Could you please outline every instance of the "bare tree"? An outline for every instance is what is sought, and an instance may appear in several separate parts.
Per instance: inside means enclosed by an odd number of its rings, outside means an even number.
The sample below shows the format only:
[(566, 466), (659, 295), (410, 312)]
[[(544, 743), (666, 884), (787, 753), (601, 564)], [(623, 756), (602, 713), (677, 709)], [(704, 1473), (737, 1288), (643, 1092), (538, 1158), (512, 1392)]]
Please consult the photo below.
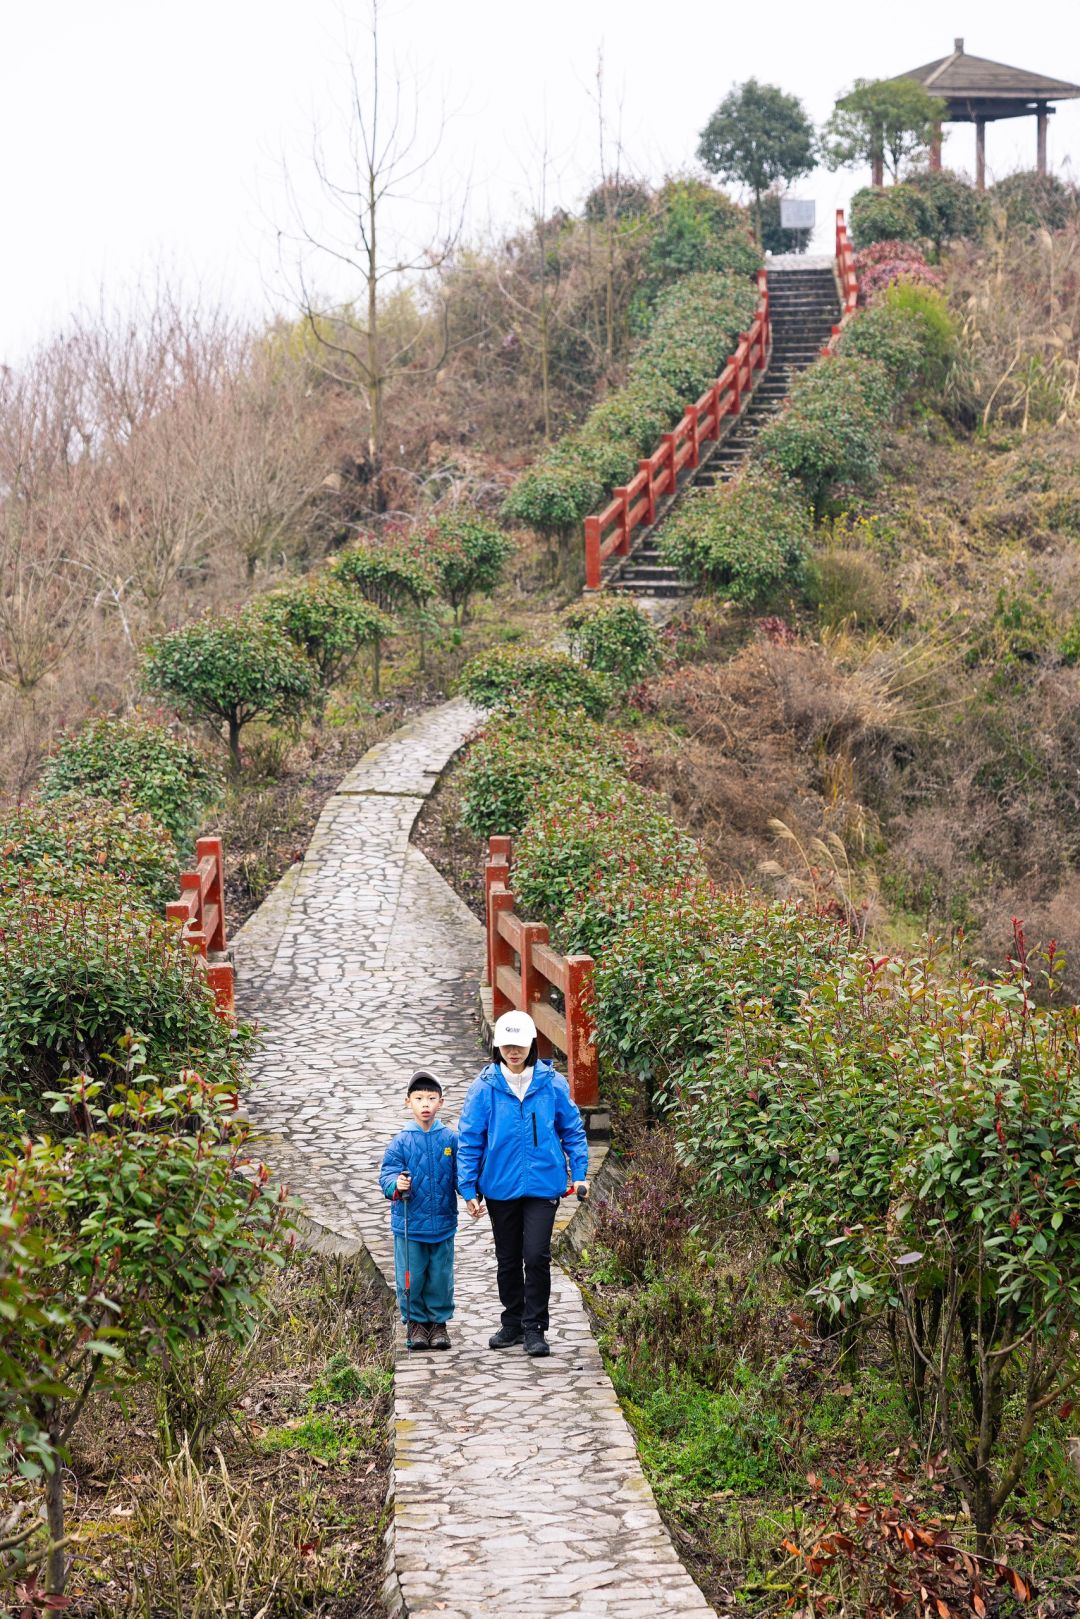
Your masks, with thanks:
[(0, 682), (23, 692), (31, 691), (56, 666), (81, 625), (86, 604), (87, 581), (78, 564), (87, 528), (86, 495), (88, 456), (82, 421), (81, 381), (69, 345), (60, 339), (34, 354), (22, 371), (0, 371)]
[(204, 563), (213, 537), (212, 515), (205, 498), (205, 464), (214, 451), (220, 390), (241, 365), (242, 339), (233, 321), (218, 307), (183, 303), (173, 290), (161, 284), (151, 299), (139, 299), (133, 310), (121, 317), (105, 311), (94, 321), (84, 317), (76, 330), (91, 393), (95, 465), (92, 519), (93, 561), (99, 580), (120, 595), (129, 590), (142, 600), (154, 620), (160, 617), (167, 595), (181, 576)]
[(319, 516), (315, 495), (333, 468), (324, 430), (305, 385), (302, 368), (261, 339), (249, 343), (242, 363), (221, 384), (213, 401), (210, 443), (201, 463), (201, 499), (215, 543), (226, 544), (241, 557), (248, 580), (276, 556), (285, 558), (303, 551)]
[[(394, 379), (407, 372), (414, 376), (435, 374), (444, 363), (448, 348), (445, 331), (437, 353), (427, 357), (420, 352), (421, 325), (394, 332), (384, 318), (388, 290), (436, 272), (447, 262), (461, 234), (462, 204), (448, 216), (441, 199), (427, 204), (420, 188), (445, 131), (446, 117), (442, 116), (437, 133), (426, 144), (420, 130), (421, 97), (415, 81), (409, 86), (396, 68), (387, 73), (380, 45), (380, 0), (371, 0), (366, 57), (363, 74), (352, 50), (348, 52), (349, 97), (344, 121), (347, 155), (340, 160), (329, 157), (320, 134), (313, 140), (312, 162), (327, 214), (316, 226), (305, 214), (289, 184), (297, 230), (291, 239), (297, 251), (291, 273), (318, 367), (337, 384), (362, 391), (367, 405), (370, 473), (376, 505), (381, 504), (385, 438), (385, 396)], [(356, 299), (336, 303), (319, 293), (314, 279), (318, 266), (356, 283)], [(411, 214), (422, 208), (435, 213), (429, 232), (408, 232), (398, 221), (405, 205)]]

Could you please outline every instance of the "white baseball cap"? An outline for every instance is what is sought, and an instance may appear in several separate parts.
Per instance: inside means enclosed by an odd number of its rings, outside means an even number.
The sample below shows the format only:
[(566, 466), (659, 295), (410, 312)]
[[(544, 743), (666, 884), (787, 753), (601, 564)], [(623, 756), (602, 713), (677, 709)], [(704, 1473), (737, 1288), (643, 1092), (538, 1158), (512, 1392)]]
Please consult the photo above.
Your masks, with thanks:
[(495, 1023), (493, 1034), (493, 1044), (500, 1048), (508, 1046), (530, 1048), (537, 1035), (536, 1025), (528, 1013), (512, 1010), (501, 1015)]

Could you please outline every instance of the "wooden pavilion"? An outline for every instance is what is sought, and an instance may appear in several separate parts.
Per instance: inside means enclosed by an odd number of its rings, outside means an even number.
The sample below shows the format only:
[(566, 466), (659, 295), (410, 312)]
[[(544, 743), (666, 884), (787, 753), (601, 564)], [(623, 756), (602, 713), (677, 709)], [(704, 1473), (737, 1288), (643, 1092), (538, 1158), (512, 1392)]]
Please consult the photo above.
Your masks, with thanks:
[[(945, 102), (941, 122), (974, 122), (976, 138), (976, 187), (985, 190), (985, 127), (988, 121), (1034, 115), (1037, 120), (1037, 171), (1045, 176), (1047, 169), (1047, 130), (1053, 102), (1080, 97), (1080, 86), (965, 53), (963, 38), (956, 38), (952, 54), (896, 77), (914, 79)], [(941, 168), (941, 138), (939, 125), (931, 150), (931, 168)], [(883, 177), (881, 162), (874, 165), (874, 184), (881, 185)]]

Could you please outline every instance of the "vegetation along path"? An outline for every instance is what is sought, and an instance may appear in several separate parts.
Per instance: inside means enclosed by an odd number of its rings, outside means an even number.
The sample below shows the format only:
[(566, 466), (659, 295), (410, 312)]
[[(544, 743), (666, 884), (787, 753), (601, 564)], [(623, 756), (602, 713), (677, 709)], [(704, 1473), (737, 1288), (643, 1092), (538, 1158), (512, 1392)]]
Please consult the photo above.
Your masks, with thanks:
[[(465, 704), (454, 701), (429, 711), (368, 752), (326, 805), (304, 862), (287, 875), (235, 940), (242, 1013), (264, 1025), (250, 1100), (251, 1115), (268, 1138), (266, 1155), (302, 1198), (310, 1215), (340, 1237), (360, 1237), (389, 1283), (393, 1266), (388, 1210), (376, 1177), (384, 1144), (400, 1126), (405, 1082), (413, 1065), (428, 1064), (447, 1081), (447, 1118), (455, 1122), (467, 1084), (482, 1062), (475, 999), (483, 960), (483, 929), (408, 837), (423, 800), (479, 716)], [(396, 1379), (395, 1560), (405, 1612), (447, 1619), (493, 1619), (497, 1615), (707, 1615), (712, 1612), (677, 1558), (653, 1501), (573, 1282), (555, 1268), (549, 1360), (489, 1352), (486, 1338), (499, 1319), (489, 1224), (465, 1220), (458, 1242), (457, 1309), (451, 1352), (408, 1357), (400, 1331)]]

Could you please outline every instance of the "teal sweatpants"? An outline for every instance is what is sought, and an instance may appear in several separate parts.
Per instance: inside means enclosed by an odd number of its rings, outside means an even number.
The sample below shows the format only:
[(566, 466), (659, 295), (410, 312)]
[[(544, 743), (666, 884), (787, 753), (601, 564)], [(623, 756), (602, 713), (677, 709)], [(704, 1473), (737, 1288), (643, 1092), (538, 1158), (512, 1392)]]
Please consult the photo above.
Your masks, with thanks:
[[(411, 1321), (429, 1323), (450, 1321), (454, 1312), (454, 1235), (447, 1238), (437, 1242), (420, 1241), (410, 1237), (408, 1244), (408, 1266), (410, 1274)], [(402, 1323), (407, 1321), (405, 1277), (406, 1269), (406, 1242), (403, 1233), (394, 1236), (396, 1290)]]

